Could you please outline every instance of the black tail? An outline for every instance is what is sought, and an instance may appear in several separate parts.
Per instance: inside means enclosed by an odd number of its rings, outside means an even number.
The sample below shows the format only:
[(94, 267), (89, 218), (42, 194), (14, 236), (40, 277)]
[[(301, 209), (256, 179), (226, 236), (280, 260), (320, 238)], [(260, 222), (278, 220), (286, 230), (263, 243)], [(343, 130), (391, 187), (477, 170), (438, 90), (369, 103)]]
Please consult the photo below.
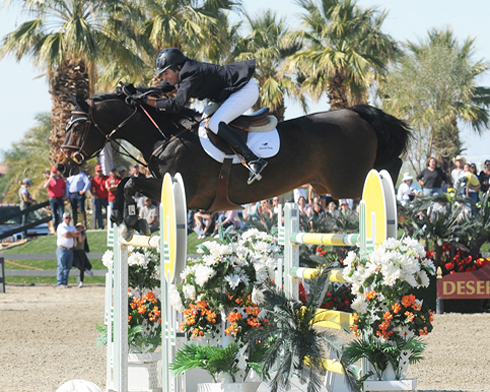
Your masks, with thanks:
[(374, 166), (376, 168), (385, 166), (395, 159), (400, 157), (406, 150), (411, 137), (411, 129), (407, 123), (392, 116), (374, 107), (367, 105), (355, 105), (349, 109), (354, 111), (371, 126), (377, 135), (378, 143), (377, 153)]
[(407, 123), (392, 116), (374, 107), (367, 105), (357, 105), (349, 108), (355, 112), (372, 127), (376, 134), (378, 141), (377, 151), (374, 164), (374, 168), (379, 171), (385, 168), (390, 174), (395, 185), (402, 166), (402, 161), (399, 157), (406, 151), (411, 138), (411, 129)]

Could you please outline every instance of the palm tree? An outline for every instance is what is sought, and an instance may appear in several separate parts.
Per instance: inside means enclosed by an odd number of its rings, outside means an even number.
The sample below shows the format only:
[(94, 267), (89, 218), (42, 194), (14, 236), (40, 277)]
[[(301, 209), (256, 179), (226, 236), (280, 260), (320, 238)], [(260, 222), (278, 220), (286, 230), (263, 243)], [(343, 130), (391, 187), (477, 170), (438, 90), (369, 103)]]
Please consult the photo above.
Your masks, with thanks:
[(433, 30), (428, 32), (428, 37), (417, 44), (408, 42), (408, 52), (388, 76), (386, 84), (382, 90), (385, 108), (393, 114), (410, 121), (416, 133), (415, 143), (408, 156), (417, 172), (427, 157), (436, 154), (440, 161), (448, 161), (462, 152), (463, 146), (459, 136), (458, 122), (470, 124), (476, 132), (480, 133), (489, 126), (490, 88), (477, 85), (477, 78), (488, 69), (488, 64), (482, 60), (476, 61), (472, 59), (474, 48), (474, 39), (467, 39), (460, 45), (455, 38), (451, 30)]
[(297, 32), (297, 36), (303, 39), (308, 47), (288, 58), (289, 69), (302, 69), (305, 77), (302, 84), (305, 90), (312, 95), (313, 99), (318, 100), (326, 91), (331, 110), (367, 102), (369, 87), (379, 78), (384, 76), (388, 62), (398, 54), (399, 50), (397, 45), (391, 37), (380, 30), (387, 15), (387, 12), (380, 12), (375, 8), (360, 9), (357, 5), (356, 0), (298, 0), (298, 4), (303, 7), (306, 12), (302, 17), (304, 30)]
[(51, 163), (57, 159), (65, 133), (65, 126), (69, 120), (72, 107), (69, 93), (76, 94), (86, 98), (94, 92), (94, 86), (97, 80), (97, 63), (103, 59), (110, 59), (136, 69), (142, 69), (144, 64), (127, 41), (131, 34), (129, 29), (132, 25), (126, 22), (131, 19), (134, 11), (130, 3), (117, 0), (21, 0), (23, 11), (35, 17), (25, 22), (3, 38), (0, 50), (0, 58), (7, 54), (12, 54), (19, 60), (25, 56), (31, 57), (36, 66), (46, 70), (52, 98), (52, 131), (49, 139), (51, 144), (50, 157)]
[(305, 109), (305, 102), (299, 89), (292, 78), (284, 74), (281, 69), (284, 63), (285, 58), (297, 52), (301, 47), (298, 40), (290, 37), (290, 33), (283, 18), (278, 19), (273, 11), (267, 10), (262, 15), (254, 17), (244, 14), (250, 26), (250, 33), (239, 42), (236, 47), (237, 59), (246, 59), (255, 58), (257, 62), (255, 76), (259, 83), (260, 96), (255, 108), (267, 106), (271, 109), (271, 113), (276, 116), (279, 121), (283, 121), (285, 109), (284, 100), (284, 94), (291, 94), (299, 97)]

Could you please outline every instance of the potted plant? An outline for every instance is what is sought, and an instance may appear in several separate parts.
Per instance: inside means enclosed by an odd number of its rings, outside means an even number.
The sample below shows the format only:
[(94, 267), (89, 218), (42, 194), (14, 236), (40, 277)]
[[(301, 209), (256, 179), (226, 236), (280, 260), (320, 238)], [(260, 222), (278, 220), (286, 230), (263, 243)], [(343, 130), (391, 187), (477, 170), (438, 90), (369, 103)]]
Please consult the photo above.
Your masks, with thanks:
[[(241, 235), (236, 242), (227, 241), (223, 243), (208, 241), (198, 246), (199, 258), (189, 260), (180, 277), (183, 282), (170, 287), (170, 301), (177, 310), (183, 312), (183, 321), (181, 328), (192, 341), (178, 351), (173, 366), (175, 375), (198, 367), (208, 371), (216, 382), (216, 374), (224, 373), (230, 375), (227, 381), (235, 381), (239, 383), (247, 383), (250, 379), (251, 369), (258, 370), (254, 365), (259, 351), (248, 349), (242, 339), (249, 330), (262, 328), (267, 321), (259, 318), (260, 308), (264, 300), (263, 288), (265, 283), (273, 280), (280, 249), (275, 238), (256, 229), (250, 229)], [(224, 356), (229, 361), (216, 361)], [(229, 367), (230, 363), (237, 366)], [(194, 360), (197, 355), (199, 360)]]
[[(129, 246), (128, 251), (128, 284), (129, 288), (128, 299), (128, 346), (129, 351), (128, 358), (128, 390), (151, 390), (157, 387), (157, 363), (162, 354), (155, 352), (161, 344), (161, 303), (157, 295), (160, 284), (159, 273), (160, 255), (157, 249), (134, 247)], [(107, 325), (98, 325), (97, 329), (101, 332), (97, 340), (98, 345), (107, 344)], [(108, 267), (113, 263), (113, 251), (106, 251), (102, 258), (103, 263)], [(114, 332), (110, 335), (114, 338)]]
[(344, 262), (345, 267), (343, 274), (345, 280), (352, 284), (352, 292), (356, 296), (351, 306), (356, 311), (352, 330), (358, 338), (346, 346), (342, 354), (343, 362), (352, 363), (363, 358), (368, 360), (372, 368), (360, 381), (374, 377), (379, 381), (402, 380), (409, 363), (415, 363), (419, 361), (425, 346), (419, 338), (431, 332), (433, 312), (410, 292), (417, 288), (429, 285), (429, 275), (435, 275), (435, 267), (430, 259), (425, 258), (426, 253), (422, 245), (414, 239), (406, 238), (402, 240), (388, 239), (374, 252), (360, 256), (354, 252), (350, 252)]
[[(319, 391), (322, 386), (320, 375), (324, 373), (323, 362), (327, 351), (333, 351), (336, 357), (341, 358), (340, 353), (342, 349), (337, 343), (338, 337), (325, 328), (316, 328), (316, 324), (322, 319), (322, 312), (327, 311), (321, 308), (325, 300), (325, 295), (331, 268), (327, 267), (320, 270), (315, 279), (310, 281), (308, 293), (303, 295), (303, 300), (295, 300), (287, 297), (285, 293), (272, 287), (268, 290), (264, 291), (265, 301), (259, 318), (265, 318), (269, 321), (260, 329), (249, 331), (246, 335), (245, 339), (250, 346), (261, 345), (263, 341), (268, 341), (268, 345), (263, 362), (263, 377), (269, 380), (271, 392), (290, 389), (292, 377), (298, 377), (301, 383), (306, 384), (305, 389), (310, 392)], [(341, 359), (342, 368), (351, 391), (358, 391), (356, 369)]]

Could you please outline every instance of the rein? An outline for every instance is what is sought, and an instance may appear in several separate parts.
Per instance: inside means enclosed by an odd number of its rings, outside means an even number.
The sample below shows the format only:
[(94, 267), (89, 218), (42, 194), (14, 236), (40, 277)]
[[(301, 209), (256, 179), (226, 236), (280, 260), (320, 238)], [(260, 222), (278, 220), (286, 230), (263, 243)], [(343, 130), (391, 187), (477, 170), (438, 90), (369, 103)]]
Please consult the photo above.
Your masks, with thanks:
[[(131, 158), (143, 166), (150, 169), (149, 165), (134, 157), (119, 141), (114, 138), (116, 133), (129, 123), (136, 114), (139, 106), (140, 107), (163, 138), (163, 143), (156, 148), (150, 156), (149, 161), (156, 156), (170, 143), (186, 132), (191, 130), (200, 121), (195, 121), (185, 128), (170, 137), (166, 136), (152, 117), (145, 108), (141, 105), (136, 106), (131, 114), (118, 125), (108, 134), (104, 133), (99, 126), (94, 120), (93, 115), (93, 101), (88, 99), (89, 108), (89, 112), (79, 111), (73, 111), (71, 115), (77, 115), (80, 117), (70, 120), (66, 127), (67, 131), (76, 123), (84, 121), (85, 125), (83, 132), (80, 139), (81, 141), (80, 145), (62, 144), (61, 151), (66, 158), (72, 160), (79, 165), (85, 160), (90, 159), (98, 154), (103, 148), (103, 146), (88, 157), (83, 151), (88, 135), (89, 127), (88, 125), (93, 124), (94, 128), (106, 138), (106, 143), (111, 141), (117, 144), (126, 153), (121, 154)], [(72, 158), (68, 157), (64, 149), (76, 150), (73, 154)]]

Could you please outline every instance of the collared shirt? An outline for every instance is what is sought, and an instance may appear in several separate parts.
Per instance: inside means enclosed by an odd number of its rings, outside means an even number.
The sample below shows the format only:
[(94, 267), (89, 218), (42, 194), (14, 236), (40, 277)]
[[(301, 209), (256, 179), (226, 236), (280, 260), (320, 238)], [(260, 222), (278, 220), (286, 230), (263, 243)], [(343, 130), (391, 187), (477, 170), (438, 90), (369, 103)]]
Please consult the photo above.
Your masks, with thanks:
[(64, 179), (60, 177), (55, 177), (49, 181), (48, 188), (48, 197), (53, 198), (64, 197), (65, 193), (66, 184)]
[(77, 175), (74, 175), (67, 178), (66, 185), (67, 194), (76, 193), (82, 191), (87, 192), (91, 186), (91, 182), (89, 178), (85, 173), (80, 171)]
[(96, 197), (103, 199), (107, 199), (108, 197), (108, 192), (105, 186), (106, 181), (109, 177), (104, 175), (100, 177), (96, 176), (94, 177), (91, 182), (92, 190), (93, 188)]
[(64, 221), (58, 225), (57, 232), (57, 246), (59, 247), (72, 248), (74, 247), (74, 238), (68, 238), (63, 235), (66, 233), (70, 233), (75, 231), (76, 230), (75, 226), (66, 224)]

